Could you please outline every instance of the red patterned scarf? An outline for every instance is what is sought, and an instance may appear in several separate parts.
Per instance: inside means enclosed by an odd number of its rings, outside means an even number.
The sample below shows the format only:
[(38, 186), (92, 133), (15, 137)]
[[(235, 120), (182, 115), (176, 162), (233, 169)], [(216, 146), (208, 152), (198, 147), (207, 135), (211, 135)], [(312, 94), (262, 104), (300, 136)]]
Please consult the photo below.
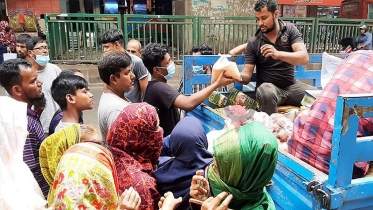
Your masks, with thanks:
[(107, 140), (108, 143), (112, 148), (114, 159), (118, 174), (119, 186), (120, 193), (132, 186), (140, 194), (142, 202), (140, 208), (141, 209), (153, 209), (160, 196), (157, 190), (156, 184), (156, 180), (151, 176), (156, 166), (163, 144), (163, 129), (159, 125), (159, 119), (155, 108), (146, 103), (135, 103), (124, 108), (122, 112), (112, 124), (108, 133)]

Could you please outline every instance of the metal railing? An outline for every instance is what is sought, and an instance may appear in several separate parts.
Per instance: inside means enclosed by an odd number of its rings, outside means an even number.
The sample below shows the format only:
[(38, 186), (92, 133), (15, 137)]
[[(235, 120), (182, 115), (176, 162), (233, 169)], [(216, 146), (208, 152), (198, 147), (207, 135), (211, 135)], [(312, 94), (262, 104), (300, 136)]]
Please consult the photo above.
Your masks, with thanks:
[(102, 48), (99, 44), (99, 37), (107, 30), (111, 28), (121, 28), (122, 24), (120, 15), (83, 14), (46, 14), (45, 18), (47, 39), (50, 46), (50, 56), (51, 60), (60, 62), (69, 61), (96, 62), (102, 52)]
[[(228, 53), (230, 49), (247, 42), (256, 32), (258, 28), (254, 17), (225, 17), (221, 18), (186, 16), (161, 15), (121, 15), (85, 14), (47, 14), (46, 19), (47, 39), (50, 45), (50, 54), (51, 60), (62, 62), (66, 61), (89, 62), (96, 62), (102, 53), (102, 47), (99, 42), (100, 37), (108, 28), (117, 28), (123, 30), (126, 44), (131, 39), (136, 39), (140, 41), (143, 46), (153, 42), (166, 44), (169, 47), (171, 56), (176, 60), (181, 61), (183, 55), (189, 54), (192, 47), (198, 44), (207, 44), (211, 46), (215, 54), (220, 53)], [(338, 53), (341, 49), (339, 42), (342, 38), (349, 37), (356, 37), (359, 33), (359, 25), (366, 24), (373, 27), (373, 20), (334, 19), (330, 18), (280, 18), (285, 21), (293, 23), (301, 33), (309, 53), (321, 53), (325, 51), (331, 53)]]
[(138, 39), (144, 46), (149, 43), (161, 43), (165, 44), (169, 47), (171, 56), (176, 60), (182, 60), (182, 55), (189, 53), (192, 47), (197, 43), (196, 29), (197, 24), (195, 16), (183, 16), (161, 15), (123, 15), (123, 32), (125, 36), (125, 44), (131, 39)]

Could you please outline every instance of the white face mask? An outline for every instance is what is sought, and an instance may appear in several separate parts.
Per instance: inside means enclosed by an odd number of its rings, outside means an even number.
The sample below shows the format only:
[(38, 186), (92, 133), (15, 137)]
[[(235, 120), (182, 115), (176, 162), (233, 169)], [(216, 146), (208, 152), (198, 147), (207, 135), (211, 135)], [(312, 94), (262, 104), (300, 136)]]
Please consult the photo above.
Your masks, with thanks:
[(50, 59), (48, 55), (36, 55), (36, 58), (34, 59), (36, 63), (37, 63), (41, 66), (45, 66), (49, 61)]
[(167, 68), (168, 74), (165, 76), (161, 74), (166, 80), (169, 80), (175, 75), (176, 71), (176, 67), (174, 63), (173, 61), (172, 64), (171, 62)]

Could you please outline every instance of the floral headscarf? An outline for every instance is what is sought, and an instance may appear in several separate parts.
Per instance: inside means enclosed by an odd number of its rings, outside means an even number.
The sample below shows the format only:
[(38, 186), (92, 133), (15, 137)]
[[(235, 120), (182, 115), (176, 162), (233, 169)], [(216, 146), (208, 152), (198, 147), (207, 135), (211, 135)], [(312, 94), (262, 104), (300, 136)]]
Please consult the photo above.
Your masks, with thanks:
[(116, 210), (118, 205), (119, 198), (118, 193), (118, 184), (115, 167), (112, 155), (110, 151), (104, 147), (96, 143), (84, 142), (72, 146), (66, 151), (58, 165), (54, 181), (49, 194), (49, 198), (48, 202), (50, 207), (54, 209), (101, 209)]
[(73, 145), (79, 143), (81, 136), (81, 129), (79, 124), (74, 124), (69, 126), (68, 126), (61, 130), (51, 135), (45, 139), (42, 143), (40, 147), (39, 153), (40, 159), (41, 170), (46, 181), (51, 186), (55, 177), (56, 170), (61, 158), (66, 150)]
[(112, 124), (107, 136), (107, 142), (112, 148), (114, 159), (118, 174), (119, 186), (120, 193), (131, 186), (139, 193), (142, 202), (139, 209), (154, 209), (157, 200), (160, 197), (156, 187), (156, 180), (151, 176), (156, 166), (163, 144), (163, 129), (159, 125), (159, 119), (155, 108), (146, 103), (135, 103), (124, 108), (122, 112)]

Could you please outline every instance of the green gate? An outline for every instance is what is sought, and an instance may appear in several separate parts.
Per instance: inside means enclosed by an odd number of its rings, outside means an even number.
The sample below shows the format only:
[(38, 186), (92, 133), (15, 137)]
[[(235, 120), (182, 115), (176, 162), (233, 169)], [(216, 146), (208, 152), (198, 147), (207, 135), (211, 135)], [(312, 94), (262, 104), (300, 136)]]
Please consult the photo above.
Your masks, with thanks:
[(63, 62), (66, 61), (97, 62), (98, 57), (102, 54), (102, 48), (99, 44), (99, 37), (107, 30), (111, 28), (121, 28), (121, 20), (120, 15), (82, 14), (46, 14), (45, 18), (47, 39), (50, 46), (50, 60)]

